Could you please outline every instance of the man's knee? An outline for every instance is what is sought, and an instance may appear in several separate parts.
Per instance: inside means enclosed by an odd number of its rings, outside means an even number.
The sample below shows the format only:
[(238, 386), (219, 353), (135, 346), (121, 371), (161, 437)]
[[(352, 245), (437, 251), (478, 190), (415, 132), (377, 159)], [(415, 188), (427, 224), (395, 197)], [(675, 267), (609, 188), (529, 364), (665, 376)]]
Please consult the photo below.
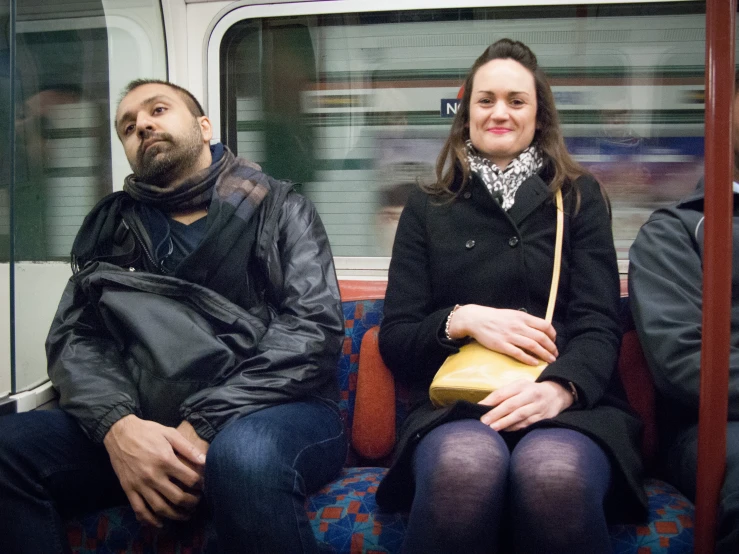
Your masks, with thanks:
[(241, 490), (246, 487), (252, 494), (261, 489), (267, 491), (285, 487), (292, 487), (296, 473), (291, 466), (290, 456), (284, 451), (277, 436), (259, 422), (249, 422), (248, 416), (234, 423), (215, 438), (208, 451), (206, 458), (206, 490), (214, 487), (220, 490)]

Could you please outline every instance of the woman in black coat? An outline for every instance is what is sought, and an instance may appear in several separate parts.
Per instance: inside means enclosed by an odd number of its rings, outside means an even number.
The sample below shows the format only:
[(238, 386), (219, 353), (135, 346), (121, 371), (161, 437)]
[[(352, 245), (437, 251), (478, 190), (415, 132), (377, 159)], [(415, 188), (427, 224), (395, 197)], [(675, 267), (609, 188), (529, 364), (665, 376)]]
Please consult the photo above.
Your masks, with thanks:
[[(499, 548), (501, 521), (506, 520), (504, 539), (519, 552), (610, 552), (606, 518), (639, 518), (647, 513), (638, 445), (641, 424), (630, 411), (614, 370), (620, 345), (619, 279), (608, 205), (600, 186), (566, 152), (551, 91), (532, 51), (522, 43), (503, 39), (490, 46), (470, 69), (461, 104), (437, 164), (437, 183), (411, 195), (400, 220), (391, 261), (380, 342), (381, 355), (398, 380), (410, 385), (413, 407), (402, 431), (394, 464), (376, 494), (381, 507), (411, 510), (404, 547), (406, 552), (492, 552)], [(535, 382), (518, 381), (499, 389), (477, 404), (458, 402), (447, 408), (433, 409), (427, 392), (432, 379), (445, 358), (471, 339), (534, 366), (540, 359), (550, 363)], [(565, 224), (560, 284), (552, 324), (544, 320), (553, 266), (556, 223), (555, 191), (563, 192)]]

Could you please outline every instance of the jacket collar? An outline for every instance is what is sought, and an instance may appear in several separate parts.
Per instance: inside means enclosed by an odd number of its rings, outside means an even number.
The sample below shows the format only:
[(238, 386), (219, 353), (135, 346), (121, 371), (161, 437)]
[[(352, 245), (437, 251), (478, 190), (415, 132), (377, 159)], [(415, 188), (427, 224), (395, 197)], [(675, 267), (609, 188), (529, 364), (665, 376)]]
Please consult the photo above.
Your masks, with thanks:
[(552, 197), (551, 191), (540, 174), (534, 174), (523, 182), (516, 194), (515, 202), (508, 212), (509, 217), (517, 226), (537, 208), (543, 203)]

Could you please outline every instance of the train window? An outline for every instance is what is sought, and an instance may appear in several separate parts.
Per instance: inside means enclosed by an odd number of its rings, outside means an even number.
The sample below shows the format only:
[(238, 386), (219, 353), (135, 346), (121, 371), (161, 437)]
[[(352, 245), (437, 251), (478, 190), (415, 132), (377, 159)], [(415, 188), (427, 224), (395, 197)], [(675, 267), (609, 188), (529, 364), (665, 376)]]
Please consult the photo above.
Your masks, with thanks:
[[(0, 59), (0, 132), (3, 155), (0, 159), (0, 264), (11, 263), (14, 277), (11, 289), (6, 270), (0, 269), (0, 340), (0, 395), (9, 389), (19, 392), (45, 380), (44, 336), (69, 275), (69, 255), (74, 237), (86, 213), (106, 194), (122, 186), (124, 176), (130, 171), (111, 124), (118, 97), (125, 83), (135, 78), (167, 78), (161, 7), (158, 0), (140, 0), (133, 4), (124, 0), (60, 0), (45, 2), (38, 0), (16, 0), (15, 34), (10, 36), (9, 12), (0, 10)], [(9, 329), (14, 330), (14, 356), (10, 355)], [(10, 67), (11, 43), (15, 52), (15, 65)], [(5, 314), (12, 313), (8, 304), (13, 306), (14, 319), (8, 322)], [(8, 366), (14, 367), (14, 374), (8, 376)], [(10, 298), (2, 297), (10, 289)], [(11, 183), (11, 160), (14, 174)], [(68, 263), (37, 263), (55, 261)]]
[[(551, 80), (569, 151), (602, 181), (612, 200), (615, 237), (622, 271), (626, 269), (628, 249), (642, 223), (657, 206), (680, 197), (693, 188), (703, 168), (703, 95), (705, 2), (646, 2), (625, 4), (447, 9), (406, 11), (308, 14), (310, 5), (281, 4), (272, 18), (249, 6), (237, 9), (216, 25), (209, 49), (218, 49), (217, 61), (221, 87), (209, 85), (209, 106), (220, 106), (221, 137), (234, 151), (263, 165), (268, 173), (302, 182), (301, 190), (316, 203), (343, 271), (385, 268), (397, 219), (407, 193), (416, 183), (433, 179), (435, 159), (449, 128), (459, 87), (469, 66), (487, 45), (502, 37), (519, 39), (531, 46)], [(341, 11), (354, 4), (342, 3)]]

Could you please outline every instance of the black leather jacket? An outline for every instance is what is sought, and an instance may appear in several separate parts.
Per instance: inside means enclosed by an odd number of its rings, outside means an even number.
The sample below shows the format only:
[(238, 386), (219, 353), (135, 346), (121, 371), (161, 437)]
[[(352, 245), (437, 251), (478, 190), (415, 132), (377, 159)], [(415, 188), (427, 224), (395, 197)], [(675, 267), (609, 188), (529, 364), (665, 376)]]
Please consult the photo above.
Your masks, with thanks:
[[(260, 288), (247, 296), (261, 299), (250, 306), (240, 306), (207, 287), (124, 264), (92, 262), (68, 282), (46, 342), (49, 378), (60, 393), (60, 406), (76, 418), (90, 439), (101, 442), (114, 422), (131, 413), (172, 427), (187, 419), (203, 439), (210, 440), (234, 419), (268, 406), (310, 397), (339, 401), (336, 366), (343, 337), (343, 322), (338, 285), (326, 232), (311, 201), (291, 191), (288, 184), (273, 182), (273, 190), (260, 206), (257, 242), (249, 267), (260, 274), (258, 279), (251, 274), (232, 286)], [(119, 242), (142, 248), (147, 237), (133, 210), (124, 213)]]

